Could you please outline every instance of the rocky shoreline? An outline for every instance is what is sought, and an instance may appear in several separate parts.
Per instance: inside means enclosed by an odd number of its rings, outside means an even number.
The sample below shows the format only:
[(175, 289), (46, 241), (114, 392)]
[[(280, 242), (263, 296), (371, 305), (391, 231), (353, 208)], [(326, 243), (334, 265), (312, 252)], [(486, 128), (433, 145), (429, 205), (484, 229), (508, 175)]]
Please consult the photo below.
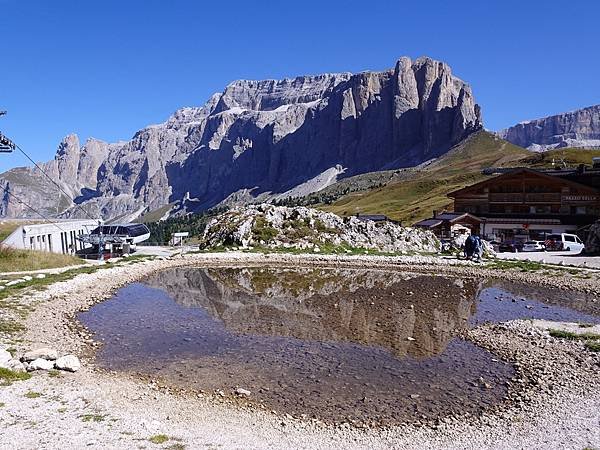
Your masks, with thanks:
[[(116, 448), (126, 448), (134, 438), (112, 428), (132, 428), (135, 437), (157, 431), (190, 443), (184, 448), (196, 448), (192, 442), (219, 442), (227, 447), (237, 447), (244, 432), (255, 428), (248, 423), (260, 423), (264, 430), (251, 432), (250, 447), (317, 447), (341, 444), (346, 447), (401, 448), (428, 443), (451, 448), (464, 448), (469, 441), (488, 446), (517, 427), (523, 438), (506, 443), (529, 446), (544, 437), (539, 431), (552, 427), (550, 420), (530, 428), (547, 416), (555, 419), (573, 406), (574, 397), (581, 404), (588, 402), (592, 412), (600, 402), (600, 355), (585, 351), (579, 342), (554, 339), (528, 321), (517, 321), (499, 325), (483, 325), (468, 331), (465, 337), (514, 365), (517, 371), (504, 404), (479, 417), (452, 417), (433, 423), (417, 422), (389, 429), (361, 430), (348, 426), (334, 427), (269, 413), (255, 408), (242, 396), (198, 396), (159, 385), (156, 381), (141, 382), (136, 377), (104, 371), (95, 366), (93, 355), (98, 345), (76, 319), (76, 314), (111, 296), (120, 287), (167, 268), (195, 265), (201, 266), (264, 265), (355, 267), (430, 273), (477, 278), (491, 277), (598, 294), (600, 290), (600, 281), (595, 271), (590, 279), (563, 270), (560, 275), (489, 269), (460, 261), (427, 256), (404, 256), (400, 257), (259, 254), (227, 253), (190, 255), (182, 258), (141, 262), (124, 267), (116, 267), (78, 276), (74, 279), (49, 286), (47, 290), (32, 295), (27, 303), (35, 308), (27, 319), (25, 332), (18, 349), (53, 345), (62, 354), (71, 353), (81, 356), (82, 370), (58, 379), (35, 375), (35, 388), (44, 387), (59, 396), (83, 398), (90, 395), (94, 400), (73, 409), (83, 410), (106, 405), (105, 414), (118, 416), (110, 430), (96, 430)], [(565, 426), (579, 434), (579, 448), (600, 443), (600, 432), (596, 430), (581, 431), (582, 423), (565, 416)], [(12, 399), (22, 393), (29, 380), (0, 390), (0, 401), (12, 406)], [(200, 433), (217, 427), (218, 417), (233, 429), (231, 436), (217, 437)], [(15, 422), (11, 432), (0, 438), (0, 443), (24, 448), (13, 435), (25, 425)], [(9, 423), (10, 417), (30, 415), (24, 404), (6, 416), (6, 408), (0, 408), (0, 421)], [(138, 414), (140, 402), (151, 409), (159, 424), (152, 424)], [(50, 427), (69, 416), (53, 417), (51, 413), (47, 420), (39, 422), (41, 427)], [(76, 428), (84, 423), (80, 413), (69, 419)], [(197, 409), (204, 411), (195, 417), (186, 415)], [(58, 442), (53, 440), (41, 448), (51, 448)], [(599, 415), (591, 413), (597, 425)], [(563, 433), (565, 438), (574, 439), (569, 433)], [(250, 428), (239, 428), (244, 423)]]

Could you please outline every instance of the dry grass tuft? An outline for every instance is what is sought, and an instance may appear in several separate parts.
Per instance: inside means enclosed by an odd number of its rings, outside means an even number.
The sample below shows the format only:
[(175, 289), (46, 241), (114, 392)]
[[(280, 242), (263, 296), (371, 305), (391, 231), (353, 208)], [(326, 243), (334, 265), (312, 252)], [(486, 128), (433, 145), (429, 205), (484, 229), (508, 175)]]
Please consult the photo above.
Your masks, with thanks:
[(73, 256), (54, 253), (30, 250), (22, 250), (4, 246), (0, 246), (0, 273), (9, 272), (30, 271), (53, 268), (64, 267), (84, 263), (81, 259)]

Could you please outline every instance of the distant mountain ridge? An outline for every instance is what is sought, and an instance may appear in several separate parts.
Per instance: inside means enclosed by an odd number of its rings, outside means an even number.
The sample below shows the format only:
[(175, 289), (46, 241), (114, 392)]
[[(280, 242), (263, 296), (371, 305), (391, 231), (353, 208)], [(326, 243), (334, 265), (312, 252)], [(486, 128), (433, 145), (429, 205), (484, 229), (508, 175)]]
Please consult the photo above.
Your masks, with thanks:
[[(349, 176), (380, 170), (414, 166), (441, 155), (482, 126), (480, 110), (468, 85), (453, 75), (447, 64), (427, 58), (411, 59), (403, 56), (392, 69), (380, 72), (345, 73), (302, 76), (292, 79), (255, 81), (241, 80), (229, 84), (222, 93), (214, 94), (203, 107), (181, 108), (164, 123), (147, 127), (137, 132), (130, 141), (111, 144), (93, 139), (81, 145), (76, 135), (69, 135), (61, 142), (54, 160), (41, 165), (79, 204), (93, 215), (107, 219), (121, 216), (134, 217), (146, 210), (157, 210), (173, 203), (185, 211), (200, 211), (234, 198), (241, 200), (259, 197), (285, 196), (287, 192), (308, 193), (335, 182), (339, 175)], [(36, 168), (16, 168), (0, 175), (0, 186), (50, 215), (67, 217), (83, 215)], [(6, 192), (0, 203), (0, 216), (35, 216)]]
[(544, 151), (550, 149), (567, 147), (590, 148), (600, 148), (600, 105), (596, 105), (577, 110), (534, 120), (526, 121), (498, 132), (498, 136), (518, 146), (527, 148), (533, 151)]

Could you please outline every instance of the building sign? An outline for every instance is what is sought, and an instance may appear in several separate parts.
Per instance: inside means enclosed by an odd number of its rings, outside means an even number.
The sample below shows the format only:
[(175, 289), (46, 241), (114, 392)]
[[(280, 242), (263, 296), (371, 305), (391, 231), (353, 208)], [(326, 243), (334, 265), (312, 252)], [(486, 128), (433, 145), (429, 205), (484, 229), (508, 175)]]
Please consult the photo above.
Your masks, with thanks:
[(591, 195), (586, 196), (576, 195), (572, 195), (570, 196), (565, 196), (563, 197), (563, 201), (597, 201), (599, 197)]

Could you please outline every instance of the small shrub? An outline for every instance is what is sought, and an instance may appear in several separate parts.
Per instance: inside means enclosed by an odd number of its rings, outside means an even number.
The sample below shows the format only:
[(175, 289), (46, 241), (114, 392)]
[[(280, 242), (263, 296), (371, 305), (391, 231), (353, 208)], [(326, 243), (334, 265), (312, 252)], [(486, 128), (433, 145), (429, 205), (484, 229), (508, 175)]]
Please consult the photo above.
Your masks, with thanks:
[(278, 231), (268, 223), (268, 221), (262, 216), (258, 216), (255, 220), (252, 229), (253, 236), (255, 240), (267, 242), (272, 240), (278, 235)]
[(168, 441), (169, 439), (170, 438), (166, 435), (162, 434), (158, 434), (158, 435), (151, 436), (151, 437), (147, 439), (152, 443), (157, 444), (162, 444)]
[(175, 443), (171, 445), (165, 448), (168, 450), (185, 450), (185, 445), (181, 443)]
[(27, 398), (33, 399), (41, 397), (42, 395), (41, 393), (33, 391), (28, 391), (24, 396)]
[(105, 420), (105, 416), (104, 415), (94, 414), (85, 414), (80, 416), (80, 419), (84, 422), (101, 422)]

